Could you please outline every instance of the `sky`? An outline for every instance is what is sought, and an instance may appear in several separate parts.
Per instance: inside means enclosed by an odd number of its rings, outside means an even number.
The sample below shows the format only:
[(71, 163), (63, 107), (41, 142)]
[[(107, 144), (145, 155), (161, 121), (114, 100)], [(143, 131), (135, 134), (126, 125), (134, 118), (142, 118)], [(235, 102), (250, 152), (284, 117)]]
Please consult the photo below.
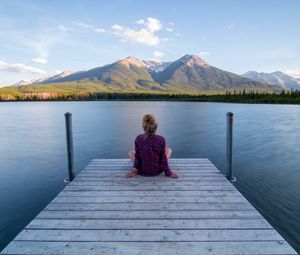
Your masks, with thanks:
[(0, 0), (0, 86), (13, 84), (21, 80), (29, 80), (47, 76), (66, 70), (76, 71), (89, 69), (111, 63), (128, 56), (135, 56), (141, 59), (151, 59), (159, 61), (173, 61), (186, 54), (193, 54), (198, 55), (213, 66), (239, 74), (252, 70), (261, 72), (284, 71), (292, 75), (300, 77), (300, 0), (259, 0), (179, 0), (116, 0), (102, 1), (66, 0), (62, 1), (52, 0), (45, 1), (35, 0)]

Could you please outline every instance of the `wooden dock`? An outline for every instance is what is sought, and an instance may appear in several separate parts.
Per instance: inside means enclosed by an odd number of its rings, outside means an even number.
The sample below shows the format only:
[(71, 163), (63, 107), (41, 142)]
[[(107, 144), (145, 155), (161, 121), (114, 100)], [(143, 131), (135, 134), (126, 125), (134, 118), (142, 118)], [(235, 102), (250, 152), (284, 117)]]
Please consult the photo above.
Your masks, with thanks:
[(220, 172), (208, 159), (170, 159), (170, 167), (180, 175), (180, 180), (171, 179), (162, 175), (155, 177), (143, 177), (139, 176), (131, 179), (124, 179), (125, 173), (130, 169), (131, 163), (126, 159), (93, 159), (76, 177), (31, 223), (3, 250), (0, 254), (37, 254), (100, 255), (104, 254), (111, 255), (169, 255), (180, 254), (184, 255), (231, 254), (297, 254), (289, 245)]

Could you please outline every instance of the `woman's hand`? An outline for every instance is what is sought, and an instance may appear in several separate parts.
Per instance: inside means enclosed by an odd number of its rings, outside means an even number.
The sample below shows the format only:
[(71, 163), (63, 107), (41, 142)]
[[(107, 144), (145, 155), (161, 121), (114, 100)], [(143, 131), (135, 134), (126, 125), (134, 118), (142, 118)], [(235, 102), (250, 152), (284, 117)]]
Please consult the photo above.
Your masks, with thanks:
[(127, 173), (125, 177), (128, 178), (134, 177), (138, 175), (138, 170), (134, 168), (133, 170)]
[(179, 177), (176, 173), (172, 173), (169, 177), (174, 179), (178, 179)]

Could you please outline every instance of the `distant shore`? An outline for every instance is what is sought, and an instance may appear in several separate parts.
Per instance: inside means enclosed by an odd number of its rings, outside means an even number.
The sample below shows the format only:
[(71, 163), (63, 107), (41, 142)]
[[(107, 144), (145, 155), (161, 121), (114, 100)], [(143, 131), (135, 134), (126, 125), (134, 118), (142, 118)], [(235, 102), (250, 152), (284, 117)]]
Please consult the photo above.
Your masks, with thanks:
[(217, 102), (240, 103), (251, 103), (256, 104), (260, 103), (273, 104), (300, 104), (300, 91), (290, 91), (292, 92), (283, 91), (280, 93), (258, 92), (252, 91), (238, 91), (228, 92), (228, 91), (223, 94), (200, 94), (184, 93), (150, 92), (152, 93), (144, 92), (140, 92), (136, 93), (132, 92), (116, 92), (78, 93), (44, 93), (33, 93), (15, 94), (17, 95), (0, 93), (0, 102), (4, 102), (49, 101), (105, 101), (109, 100), (139, 101), (180, 101), (203, 102)]

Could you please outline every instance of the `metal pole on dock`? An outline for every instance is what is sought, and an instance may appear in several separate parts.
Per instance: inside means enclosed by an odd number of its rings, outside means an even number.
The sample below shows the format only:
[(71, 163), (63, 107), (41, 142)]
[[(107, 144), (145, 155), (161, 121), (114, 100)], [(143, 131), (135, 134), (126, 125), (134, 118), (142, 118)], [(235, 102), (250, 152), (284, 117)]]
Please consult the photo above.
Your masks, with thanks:
[(233, 114), (232, 112), (228, 112), (227, 115), (227, 179), (232, 182), (235, 182), (236, 180), (237, 179), (233, 176), (232, 161), (232, 152), (233, 134)]
[(65, 180), (65, 182), (69, 182), (73, 180), (75, 176), (74, 173), (74, 168), (73, 149), (73, 144), (72, 125), (72, 114), (68, 112), (66, 113), (65, 114), (66, 132), (67, 153), (68, 161), (68, 170), (69, 178)]

